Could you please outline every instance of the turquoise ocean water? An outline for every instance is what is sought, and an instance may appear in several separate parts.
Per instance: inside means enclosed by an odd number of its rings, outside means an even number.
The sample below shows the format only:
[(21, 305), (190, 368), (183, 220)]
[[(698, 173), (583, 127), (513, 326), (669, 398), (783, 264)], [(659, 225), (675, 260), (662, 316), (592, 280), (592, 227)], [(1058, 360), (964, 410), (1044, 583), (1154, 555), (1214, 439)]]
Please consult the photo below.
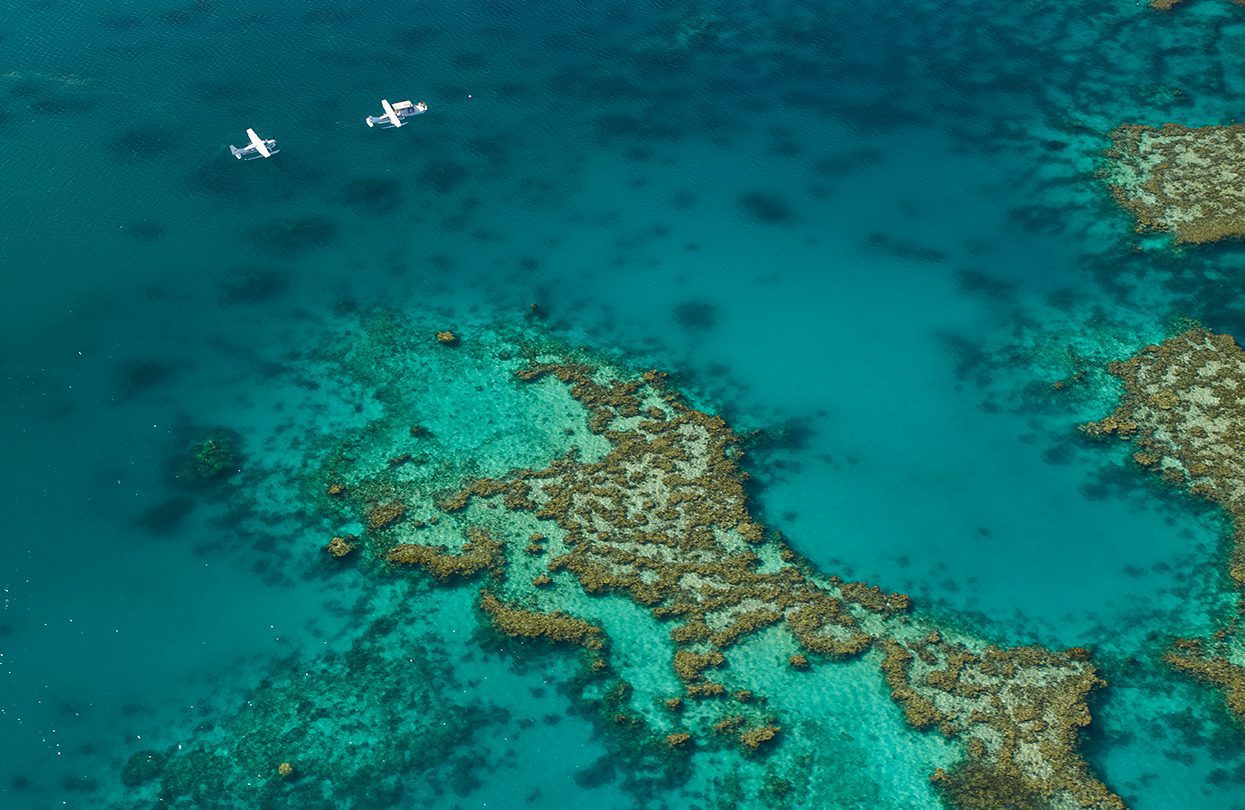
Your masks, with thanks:
[[(132, 754), (192, 740), (291, 678), (331, 695), (345, 661), (363, 660), (360, 716), (389, 716), (374, 688), (413, 649), (423, 690), (388, 725), (332, 731), (341, 746), (397, 738), (403, 778), (336, 786), (359, 806), (771, 806), (732, 757), (706, 750), (672, 783), (646, 780), (595, 709), (577, 695), (570, 658), (502, 644), (481, 631), (469, 586), (459, 590), (327, 564), (322, 545), (334, 532), (305, 489), (316, 448), (375, 414), (380, 377), (344, 376), (325, 347), (350, 345), (383, 306), (426, 331), (452, 327), (466, 338), (511, 329), (587, 347), (629, 366), (666, 368), (697, 403), (778, 437), (750, 453), (755, 510), (819, 568), (909, 593), (920, 608), (1004, 643), (1092, 646), (1111, 685), (1094, 704), (1085, 757), (1134, 808), (1245, 807), (1245, 741), (1212, 692), (1171, 673), (1156, 660), (1173, 636), (1209, 633), (1222, 616), (1224, 524), (1214, 511), (1155, 485), (1127, 464), (1126, 448), (1084, 441), (1075, 425), (1109, 412), (1117, 391), (1100, 375), (1060, 393), (1049, 384), (1165, 336), (1184, 317), (1242, 336), (1245, 253), (1238, 244), (1177, 251), (1160, 238), (1139, 237), (1095, 177), (1110, 128), (1124, 122), (1206, 124), (1236, 121), (1245, 92), (1245, 13), (1228, 2), (1196, 0), (1165, 16), (1131, 0), (985, 0), (632, 2), (118, 2), (94, 6), (43, 0), (0, 7), (0, 483), (6, 518), (0, 585), (0, 807), (147, 806), (120, 778)], [(941, 737), (909, 731), (874, 670), (860, 662), (820, 668), (814, 686), (765, 669), (765, 638), (739, 648), (733, 668), (755, 667), (774, 706), (800, 718), (803, 741), (826, 755), (796, 806), (938, 807), (925, 778), (956, 755)], [(488, 473), (546, 462), (567, 448), (558, 425), (542, 427), (550, 406), (433, 352), (411, 356), (406, 402), (441, 440), (438, 451)], [(648, 615), (621, 602), (585, 598), (583, 609), (605, 625), (634, 681), (658, 690), (672, 678)], [(237, 435), (246, 461), (229, 481), (197, 486), (178, 472), (193, 441), (220, 429)], [(426, 99), (431, 111), (397, 132), (363, 127), (381, 97)], [(274, 160), (237, 163), (227, 152), (249, 125), (281, 144)], [(457, 731), (420, 753), (421, 722), (437, 712)], [(254, 796), (215, 796), (218, 806), (255, 806)]]

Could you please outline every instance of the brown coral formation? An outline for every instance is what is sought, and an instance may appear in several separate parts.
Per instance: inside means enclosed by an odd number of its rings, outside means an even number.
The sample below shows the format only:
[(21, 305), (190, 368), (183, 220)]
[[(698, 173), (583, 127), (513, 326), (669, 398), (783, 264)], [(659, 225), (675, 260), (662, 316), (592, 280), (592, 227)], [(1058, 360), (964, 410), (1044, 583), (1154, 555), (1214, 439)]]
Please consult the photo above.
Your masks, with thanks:
[[(678, 712), (690, 729), (664, 727), (662, 736), (714, 729), (748, 751), (781, 744), (783, 719), (766, 715), (766, 695), (754, 693), (748, 670), (725, 666), (732, 647), (762, 631), (800, 649), (782, 653), (792, 668), (807, 668), (814, 661), (856, 656), (880, 664), (896, 700), (914, 726), (933, 729), (965, 743), (965, 763), (941, 774), (943, 790), (968, 807), (973, 794), (992, 784), (993, 796), (1030, 796), (1059, 807), (1119, 807), (1119, 802), (1088, 770), (1076, 751), (1076, 730), (1089, 721), (1085, 694), (1101, 682), (1084, 654), (990, 648), (962, 635), (938, 631), (929, 621), (911, 614), (907, 596), (818, 573), (750, 514), (739, 438), (720, 417), (691, 408), (655, 371), (634, 377), (580, 363), (536, 363), (517, 373), (522, 381), (557, 379), (583, 408), (586, 425), (595, 435), (591, 452), (574, 448), (542, 469), (518, 469), (496, 478), (475, 479), (435, 498), (441, 525), (463, 525), (468, 535), (460, 551), (420, 541), (436, 518), (408, 519), (416, 492), (395, 468), (384, 463), (371, 477), (354, 476), (344, 499), (375, 535), (367, 547), (392, 564), (420, 566), (444, 581), (488, 572), (490, 581), (480, 595), (480, 608), (497, 631), (519, 638), (543, 638), (587, 647), (592, 672), (608, 671), (603, 631), (583, 618), (549, 608), (573, 581), (589, 593), (611, 593), (643, 606), (666, 624), (673, 647), (669, 661), (683, 694), (658, 698), (668, 719)], [(629, 730), (641, 722), (639, 712), (619, 710), (624, 700), (605, 699), (611, 710)], [(324, 482), (343, 479), (335, 467)]]
[(1139, 456), (1133, 456), (1140, 464), (1223, 506), (1234, 520), (1236, 542), (1229, 559), (1229, 573), (1236, 582), (1245, 586), (1245, 435), (1245, 354), (1232, 337), (1195, 328), (1144, 349), (1128, 361), (1112, 363), (1108, 370), (1124, 382), (1125, 396), (1116, 411), (1105, 419), (1082, 427), (1090, 435), (1116, 434), (1131, 438)]
[[(611, 449), (597, 461), (583, 461), (575, 451), (540, 470), (518, 470), (501, 479), (475, 480), (440, 504), (449, 511), (464, 511), (473, 500), (503, 499), (506, 508), (556, 522), (564, 537), (548, 568), (571, 573), (588, 593), (619, 592), (673, 623), (670, 635), (676, 646), (672, 664), (690, 700), (727, 695), (719, 670), (731, 645), (762, 628), (786, 627), (807, 652), (830, 657), (856, 656), (879, 646), (884, 654), (884, 674), (914, 727), (931, 727), (968, 743), (966, 763), (947, 777), (949, 796), (961, 782), (979, 788), (981, 780), (1003, 786), (992, 795), (1025, 795), (1068, 807), (1122, 807), (1118, 799), (1091, 774), (1076, 750), (1076, 731), (1089, 722), (1085, 694), (1102, 683), (1084, 656), (1037, 649), (974, 648), (948, 639), (908, 614), (908, 598), (864, 584), (815, 575), (778, 537), (768, 537), (748, 512), (737, 436), (717, 417), (688, 407), (655, 372), (627, 381), (579, 364), (543, 364), (519, 372), (522, 380), (557, 377), (587, 410), (590, 429), (608, 440)], [(775, 739), (780, 726), (768, 720), (730, 715), (714, 727), (754, 749)], [(538, 620), (525, 618), (504, 625), (493, 620), (505, 632), (525, 637)], [(516, 608), (517, 616), (575, 621), (559, 614), (532, 614)], [(800, 653), (790, 664), (804, 667), (809, 659)], [(500, 603), (484, 605), (491, 617)]]
[(600, 628), (580, 619), (559, 612), (545, 613), (530, 611), (502, 603), (488, 588), (480, 591), (480, 605), (496, 629), (508, 635), (525, 638), (544, 638), (554, 641), (579, 645), (591, 650), (600, 650), (603, 646)]
[(411, 543), (404, 543), (393, 547), (385, 555), (388, 561), (396, 564), (421, 566), (442, 580), (452, 577), (469, 577), (485, 569), (499, 570), (502, 563), (502, 543), (493, 539), (488, 533), (481, 529), (471, 529), (460, 553), (456, 554), (450, 553), (442, 546), (433, 546)]
[(346, 556), (354, 549), (357, 538), (350, 536), (334, 536), (324, 549), (333, 556), (339, 558)]
[(365, 518), (365, 523), (369, 531), (376, 531), (387, 527), (399, 521), (406, 515), (406, 505), (400, 501), (393, 501), (388, 503), (378, 504), (367, 511)]
[[(1184, 1), (1182, 0), (1149, 0), (1150, 7), (1157, 10), (1167, 11)], [(1233, 2), (1239, 5), (1245, 5), (1245, 0), (1233, 0)]]
[[(1183, 638), (1177, 641), (1163, 659), (1182, 672), (1223, 689), (1229, 709), (1241, 720), (1245, 720), (1245, 662), (1245, 655), (1240, 648), (1232, 649), (1237, 632), (1230, 632), (1211, 641), (1212, 648), (1208, 650), (1208, 643), (1190, 638)], [(1239, 661), (1231, 661), (1228, 656), (1233, 656)]]
[[(1228, 561), (1228, 573), (1239, 588), (1245, 589), (1245, 353), (1232, 337), (1195, 327), (1155, 345), (1148, 346), (1127, 361), (1110, 364), (1109, 371), (1123, 381), (1126, 392), (1117, 410), (1106, 419), (1085, 425), (1082, 429), (1093, 436), (1115, 434), (1132, 440), (1137, 449), (1132, 458), (1141, 466), (1159, 473), (1168, 482), (1220, 504), (1230, 516), (1235, 529)], [(1239, 719), (1245, 720), (1245, 641), (1235, 621), (1207, 642), (1179, 641), (1166, 657), (1168, 663), (1195, 677), (1224, 688), (1229, 706)]]
[(935, 634), (914, 641), (883, 640), (885, 655), (883, 670), (894, 699), (901, 704), (909, 723), (918, 728), (936, 727), (946, 735), (967, 742), (968, 760), (939, 783), (958, 807), (1013, 807), (1046, 806), (1053, 795), (1082, 807), (1123, 807), (1122, 803), (1089, 774), (1086, 764), (1075, 752), (1076, 733), (1092, 720), (1084, 700), (1091, 690), (1103, 684), (1093, 668), (1080, 663), (1082, 657), (1031, 646), (1006, 650), (987, 645), (980, 653)]
[(725, 659), (721, 652), (717, 649), (707, 652), (695, 652), (681, 649), (676, 652), (674, 658), (674, 669), (682, 681), (689, 683), (693, 683), (702, 679), (704, 670), (720, 666), (724, 663)]
[(1207, 649), (1207, 643), (1200, 640), (1180, 639), (1163, 658), (1168, 664), (1198, 679), (1224, 689), (1227, 706), (1236, 717), (1245, 720), (1245, 665), (1230, 660), (1228, 656), (1233, 655), (1230, 638), (1235, 634), (1230, 634), (1222, 638), (1213, 640), (1214, 646), (1220, 649)]
[(764, 744), (773, 740), (778, 734), (781, 728), (775, 725), (766, 725), (748, 729), (739, 734), (739, 739), (744, 745), (750, 749), (758, 749)]
[(1139, 125), (1123, 125), (1110, 134), (1112, 144), (1107, 153), (1109, 165), (1105, 172), (1107, 182), (1116, 200), (1136, 216), (1139, 230), (1158, 230), (1172, 232), (1177, 243), (1205, 243), (1245, 235), (1245, 161), (1245, 125), (1211, 126), (1192, 128), (1170, 123), (1158, 128)]
[[(520, 373), (527, 381), (551, 374), (571, 386), (571, 393), (590, 411), (592, 427), (610, 441), (614, 449), (596, 463), (583, 463), (574, 454), (541, 471), (520, 471), (504, 480), (476, 480), (442, 504), (447, 509), (464, 509), (471, 499), (504, 496), (508, 508), (533, 511), (538, 517), (555, 520), (565, 532), (567, 551), (550, 561), (549, 569), (570, 571), (588, 592), (620, 591), (679, 623), (670, 634), (678, 645), (674, 668), (693, 696), (721, 695), (722, 687), (704, 674), (722, 663), (722, 651), (752, 632), (786, 621), (808, 649), (828, 655), (855, 655), (867, 649), (873, 637), (860, 629), (861, 623), (904, 612), (908, 599), (870, 586), (832, 578), (815, 585), (793, 564), (762, 574), (760, 556), (753, 550), (765, 537), (747, 511), (743, 486), (746, 477), (738, 468), (738, 440), (721, 419), (687, 407), (679, 398), (651, 384), (661, 377), (598, 382), (589, 366), (547, 364)], [(652, 418), (652, 410), (661, 410), (662, 419)], [(635, 422), (620, 430), (622, 420)]]

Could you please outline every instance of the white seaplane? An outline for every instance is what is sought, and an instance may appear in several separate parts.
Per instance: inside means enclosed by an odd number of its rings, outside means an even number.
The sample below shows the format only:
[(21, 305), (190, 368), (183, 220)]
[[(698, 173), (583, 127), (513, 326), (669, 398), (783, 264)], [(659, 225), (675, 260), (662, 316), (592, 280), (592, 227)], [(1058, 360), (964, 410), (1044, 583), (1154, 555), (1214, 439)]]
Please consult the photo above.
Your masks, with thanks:
[(240, 160), (250, 160), (260, 158), (268, 158), (279, 151), (275, 139), (262, 139), (258, 136), (253, 128), (247, 128), (246, 133), (250, 141), (248, 145), (241, 148), (236, 147), (231, 144), (229, 148), (234, 157)]
[(391, 105), (387, 99), (381, 99), (383, 113), (379, 116), (369, 116), (364, 119), (368, 127), (395, 128), (402, 126), (408, 118), (425, 113), (429, 107), (422, 101), (413, 104), (409, 99)]

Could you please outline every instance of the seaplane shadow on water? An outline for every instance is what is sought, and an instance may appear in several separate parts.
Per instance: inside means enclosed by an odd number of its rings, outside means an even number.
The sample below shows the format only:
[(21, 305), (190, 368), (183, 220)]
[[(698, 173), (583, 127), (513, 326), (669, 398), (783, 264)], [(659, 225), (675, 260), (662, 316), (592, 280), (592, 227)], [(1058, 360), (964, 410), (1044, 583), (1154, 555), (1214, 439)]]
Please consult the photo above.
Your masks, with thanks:
[[(422, 101), (413, 103), (409, 99), (392, 104), (386, 99), (381, 99), (382, 114), (378, 116), (368, 116), (364, 119), (367, 127), (396, 128), (403, 126), (409, 118), (425, 113), (429, 107)], [(251, 160), (259, 158), (268, 158), (280, 151), (275, 139), (265, 139), (260, 137), (253, 128), (247, 128), (246, 132), (250, 143), (240, 148), (230, 144), (229, 149), (235, 158), (241, 160)]]

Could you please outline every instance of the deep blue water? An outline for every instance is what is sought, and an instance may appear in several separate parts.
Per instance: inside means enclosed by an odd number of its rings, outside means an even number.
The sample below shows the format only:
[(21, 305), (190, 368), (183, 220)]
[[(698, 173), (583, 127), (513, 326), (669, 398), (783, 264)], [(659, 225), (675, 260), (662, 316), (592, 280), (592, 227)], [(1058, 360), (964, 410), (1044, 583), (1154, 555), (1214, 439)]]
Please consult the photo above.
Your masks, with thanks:
[[(0, 10), (0, 419), (6, 534), (0, 584), (0, 803), (7, 807), (89, 806), (121, 796), (118, 771), (134, 749), (188, 737), (202, 717), (226, 712), (290, 656), (308, 666), (358, 632), (350, 606), (389, 586), (358, 572), (326, 574), (317, 532), (332, 531), (299, 498), (306, 438), (351, 422), (355, 401), (316, 374), (306, 352), (377, 304), (432, 325), (523, 324), (534, 302), (548, 334), (670, 371), (693, 395), (743, 428), (787, 424), (790, 440), (755, 453), (756, 509), (819, 567), (907, 592), (922, 606), (1005, 642), (1096, 646), (1113, 687), (1101, 700), (1085, 752), (1098, 773), (1136, 808), (1243, 806), (1245, 750), (1213, 693), (1153, 665), (1171, 635), (1204, 633), (1218, 621), (1223, 525), (1213, 512), (1151, 484), (1117, 448), (1082, 441), (1074, 426), (1109, 411), (1115, 392), (1106, 382), (1060, 397), (1048, 385), (1072, 372), (1068, 347), (1097, 364), (1128, 355), (1187, 316), (1241, 335), (1240, 246), (1175, 251), (1161, 239), (1138, 237), (1094, 176), (1109, 129), (1122, 122), (1207, 124), (1234, 121), (1244, 89), (1245, 15), (1229, 3), (1201, 0), (1164, 16), (1125, 0), (931, 2), (503, 2), (171, 3), (148, 0), (90, 8), (61, 2), (11, 3)], [(428, 595), (427, 625), (477, 699), (531, 717), (566, 716), (513, 744), (501, 733), (485, 746), (500, 764), (452, 802), (496, 806), (530, 793), (534, 768), (551, 784), (540, 799), (630, 806), (625, 778), (590, 778), (616, 752), (566, 695), (541, 688), (554, 676), (478, 649), (466, 598)], [(845, 807), (903, 794), (938, 744), (896, 723), (883, 690), (847, 665), (833, 687), (852, 697), (861, 765), (837, 787)], [(189, 489), (169, 475), (196, 430), (237, 429), (266, 476), (243, 477), (226, 494)], [(398, 132), (363, 127), (381, 97), (426, 99), (430, 112)], [(274, 160), (236, 163), (227, 152), (250, 125), (282, 145)], [(696, 779), (729, 769), (706, 758)]]

